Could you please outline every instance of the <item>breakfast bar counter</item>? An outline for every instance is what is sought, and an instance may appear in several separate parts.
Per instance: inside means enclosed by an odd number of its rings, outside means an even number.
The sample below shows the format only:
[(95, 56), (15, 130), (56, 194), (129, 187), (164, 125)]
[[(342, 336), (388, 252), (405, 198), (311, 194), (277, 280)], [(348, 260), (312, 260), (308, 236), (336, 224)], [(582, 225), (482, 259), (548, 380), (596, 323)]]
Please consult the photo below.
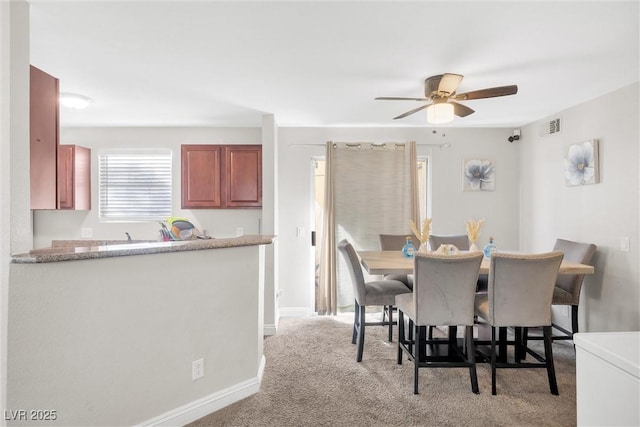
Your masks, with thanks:
[[(14, 256), (9, 270), (7, 366), (7, 409), (17, 411), (25, 408), (55, 411), (55, 418), (45, 422), (52, 426), (89, 425), (184, 425), (258, 391), (263, 368), (265, 246), (273, 242), (274, 236), (249, 235), (233, 238), (166, 242), (72, 241)], [(29, 420), (11, 419), (7, 425), (31, 425)]]
[(270, 244), (275, 236), (261, 235), (245, 235), (240, 237), (226, 238), (196, 239), (190, 240), (161, 242), (151, 241), (128, 243), (124, 241), (90, 240), (56, 241), (50, 248), (36, 249), (26, 253), (14, 255), (12, 262), (17, 263), (43, 263), (126, 256), (188, 251), (237, 247)]

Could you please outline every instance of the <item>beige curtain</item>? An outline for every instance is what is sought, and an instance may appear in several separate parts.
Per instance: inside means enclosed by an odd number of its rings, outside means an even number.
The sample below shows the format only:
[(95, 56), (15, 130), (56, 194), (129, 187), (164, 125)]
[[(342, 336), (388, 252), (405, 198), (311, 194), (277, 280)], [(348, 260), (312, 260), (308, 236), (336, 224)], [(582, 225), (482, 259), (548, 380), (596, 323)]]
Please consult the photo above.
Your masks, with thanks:
[(323, 232), (321, 245), (320, 282), (316, 308), (319, 314), (336, 314), (341, 311), (352, 310), (354, 302), (351, 283), (346, 264), (337, 254), (337, 242), (346, 238), (359, 250), (379, 250), (379, 234), (406, 234), (410, 232), (409, 220), (419, 221), (417, 178), (417, 159), (415, 142), (374, 144), (370, 143), (342, 143), (328, 142), (326, 150), (326, 169)]

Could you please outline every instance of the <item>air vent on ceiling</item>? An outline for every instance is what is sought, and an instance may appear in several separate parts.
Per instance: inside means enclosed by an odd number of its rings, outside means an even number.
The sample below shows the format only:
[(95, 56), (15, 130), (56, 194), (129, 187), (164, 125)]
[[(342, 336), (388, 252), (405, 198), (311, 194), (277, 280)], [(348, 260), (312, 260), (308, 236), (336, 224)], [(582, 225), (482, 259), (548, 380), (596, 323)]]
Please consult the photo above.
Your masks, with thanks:
[(552, 134), (560, 133), (561, 129), (560, 122), (560, 118), (555, 118), (548, 121), (543, 122), (540, 129), (540, 135), (543, 136), (554, 135)]

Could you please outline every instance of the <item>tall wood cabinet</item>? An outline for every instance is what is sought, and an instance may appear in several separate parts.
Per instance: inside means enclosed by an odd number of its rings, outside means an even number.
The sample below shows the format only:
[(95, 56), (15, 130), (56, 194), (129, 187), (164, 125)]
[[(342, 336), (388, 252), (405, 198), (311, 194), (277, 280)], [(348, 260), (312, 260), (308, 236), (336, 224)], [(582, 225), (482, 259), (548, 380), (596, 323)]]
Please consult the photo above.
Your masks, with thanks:
[(31, 209), (57, 209), (57, 193), (56, 189), (57, 177), (57, 167), (56, 162), (59, 137), (58, 118), (58, 101), (59, 83), (58, 79), (31, 65), (30, 70), (30, 177)]
[(90, 169), (91, 153), (89, 148), (72, 145), (59, 145), (59, 83), (58, 79), (31, 65), (30, 70), (30, 188), (31, 210), (50, 209), (91, 210)]
[(90, 190), (91, 182), (91, 149), (75, 145), (59, 145), (57, 161), (58, 169), (57, 177), (58, 181), (58, 209), (91, 210), (91, 194)]
[(262, 147), (258, 145), (182, 145), (181, 150), (182, 176), (182, 208), (192, 209), (197, 208), (253, 208), (262, 206), (262, 159), (261, 155)]

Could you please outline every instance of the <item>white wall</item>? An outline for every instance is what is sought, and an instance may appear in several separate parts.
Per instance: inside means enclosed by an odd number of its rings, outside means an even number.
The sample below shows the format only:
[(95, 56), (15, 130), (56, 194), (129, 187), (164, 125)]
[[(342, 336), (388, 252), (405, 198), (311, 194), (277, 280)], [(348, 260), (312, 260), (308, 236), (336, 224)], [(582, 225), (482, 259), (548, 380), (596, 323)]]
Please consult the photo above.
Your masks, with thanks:
[[(434, 234), (459, 234), (465, 232), (464, 223), (469, 218), (486, 218), (479, 245), (483, 246), (489, 236), (495, 237), (497, 245), (503, 248), (518, 249), (519, 187), (518, 146), (507, 141), (513, 129), (470, 129), (464, 128), (438, 129), (435, 135), (430, 128), (279, 128), (280, 229), (278, 235), (280, 254), (280, 287), (283, 293), (279, 301), (280, 310), (283, 315), (300, 315), (312, 313), (313, 307), (313, 289), (314, 269), (310, 233), (314, 228), (310, 211), (312, 203), (311, 157), (325, 155), (324, 146), (316, 146), (327, 141), (358, 142), (391, 142), (416, 141), (418, 145), (418, 155), (431, 155), (433, 185), (432, 212)], [(462, 171), (463, 159), (478, 158), (493, 160), (496, 168), (496, 190), (492, 192), (462, 192)], [(428, 146), (423, 144), (441, 144), (446, 142), (452, 146), (446, 149)], [(305, 233), (299, 238), (296, 233), (297, 227), (304, 227)], [(375, 200), (371, 206), (375, 210)]]
[[(10, 106), (8, 94), (10, 90), (10, 74), (9, 70), (10, 58), (10, 2), (0, 2), (0, 187), (0, 194), (2, 198), (0, 205), (0, 251), (0, 261), (3, 267), (8, 266), (10, 262), (10, 238), (6, 237), (10, 232), (10, 204), (4, 197), (10, 197), (10, 129)], [(7, 322), (8, 294), (8, 268), (0, 268), (0, 314), (0, 353), (0, 410), (6, 410), (6, 362)], [(0, 425), (5, 425), (6, 421), (0, 421)]]
[[(8, 410), (57, 410), (55, 421), (36, 421), (27, 412), (25, 418), (10, 421), (10, 425), (112, 426), (145, 424), (154, 425), (183, 425), (258, 391), (261, 371), (264, 366), (263, 349), (263, 325), (264, 245), (36, 264), (11, 264), (8, 355)], [(204, 358), (204, 378), (192, 381), (192, 362)]]
[[(278, 200), (279, 196), (278, 189), (278, 130), (274, 115), (263, 115), (262, 142), (263, 146), (262, 155), (263, 190), (262, 233), (277, 236), (279, 231)], [(273, 243), (266, 248), (265, 295), (264, 317), (265, 321), (265, 335), (272, 335), (276, 334), (279, 317), (277, 296), (279, 283), (279, 273), (277, 261), (279, 244), (277, 238)]]
[(134, 239), (153, 240), (158, 238), (159, 225), (154, 222), (131, 223), (100, 223), (98, 216), (98, 157), (100, 150), (115, 148), (164, 148), (173, 150), (173, 215), (187, 217), (199, 228), (205, 230), (214, 237), (226, 237), (235, 236), (238, 227), (242, 227), (245, 234), (257, 234), (262, 209), (197, 209), (185, 210), (181, 209), (181, 159), (180, 144), (261, 144), (261, 128), (112, 128), (62, 128), (61, 133), (61, 144), (74, 144), (92, 148), (92, 211), (34, 211), (34, 247), (48, 247), (53, 239), (80, 239), (82, 228), (91, 228), (93, 232), (93, 239), (125, 239), (124, 231), (129, 232)]
[(11, 111), (10, 124), (10, 176), (11, 180), (10, 203), (11, 217), (10, 221), (11, 251), (15, 253), (30, 249), (32, 244), (32, 218), (30, 212), (30, 178), (29, 107), (30, 103), (29, 90), (30, 81), (29, 60), (29, 4), (23, 1), (11, 2), (10, 42), (10, 91), (9, 98)]
[[(23, 251), (32, 247), (31, 215), (29, 209), (30, 198), (29, 187), (29, 4), (24, 1), (2, 2), (0, 6), (0, 190), (0, 272), (0, 409), (5, 411), (7, 398), (6, 386), (7, 378), (7, 340), (8, 328), (7, 321), (10, 254)], [(0, 419), (0, 425), (6, 425), (5, 419)]]
[[(523, 128), (519, 154), (522, 167), (521, 218), (521, 249), (536, 251), (549, 250), (557, 237), (597, 244), (598, 250), (595, 259), (596, 275), (586, 277), (581, 295), (580, 312), (580, 330), (590, 332), (640, 330), (639, 235), (639, 176), (638, 171), (639, 149), (639, 84), (630, 86), (564, 111), (549, 118), (561, 117), (561, 133), (545, 137), (539, 136), (539, 128), (543, 121), (533, 123)], [(600, 184), (566, 188), (564, 183), (563, 166), (564, 151), (568, 145), (585, 141), (591, 139), (600, 140)], [(621, 237), (630, 237), (630, 252), (620, 251)]]

